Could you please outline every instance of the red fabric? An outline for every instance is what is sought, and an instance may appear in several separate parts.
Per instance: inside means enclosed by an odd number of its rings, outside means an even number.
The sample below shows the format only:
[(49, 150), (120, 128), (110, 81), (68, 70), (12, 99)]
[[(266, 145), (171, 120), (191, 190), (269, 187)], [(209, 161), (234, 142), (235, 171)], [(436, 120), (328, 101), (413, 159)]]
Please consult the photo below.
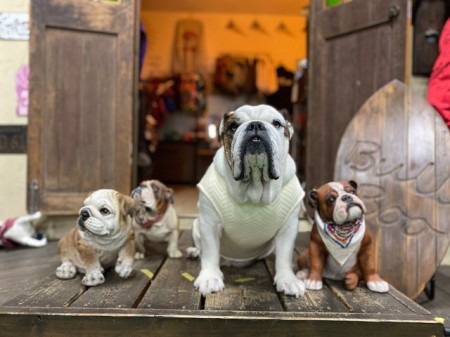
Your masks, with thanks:
[(432, 72), (429, 79), (427, 101), (440, 113), (448, 127), (450, 128), (450, 19), (448, 19), (445, 24), (441, 32), (439, 42), (439, 55), (435, 62)]
[(3, 246), (4, 248), (11, 249), (17, 246), (16, 245), (13, 241), (12, 241), (4, 237), (5, 232), (9, 229), (14, 225), (15, 219), (7, 219), (0, 227), (0, 240), (1, 244), (0, 246)]

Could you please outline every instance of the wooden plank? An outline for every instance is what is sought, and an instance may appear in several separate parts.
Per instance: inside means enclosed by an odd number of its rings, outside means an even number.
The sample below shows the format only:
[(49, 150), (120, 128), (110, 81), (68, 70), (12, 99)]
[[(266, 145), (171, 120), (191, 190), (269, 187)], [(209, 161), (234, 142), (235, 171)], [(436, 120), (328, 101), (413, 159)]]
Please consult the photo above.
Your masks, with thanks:
[(57, 279), (55, 274), (53, 273), (46, 277), (34, 287), (26, 289), (20, 294), (5, 304), (5, 306), (16, 306), (25, 308), (30, 307), (57, 308), (62, 308), (70, 305), (71, 302), (85, 292), (87, 288), (81, 284), (81, 275), (77, 275), (76, 278), (68, 280), (63, 280)]
[[(408, 115), (408, 128), (407, 132), (408, 140), (408, 153), (405, 164), (409, 173), (406, 178), (409, 182), (407, 189), (405, 234), (408, 241), (408, 258), (405, 262), (408, 268), (403, 268), (405, 273), (410, 275), (412, 279), (407, 284), (407, 289), (400, 289), (414, 300), (423, 290), (427, 282), (431, 279), (446, 251), (438, 251), (437, 244), (442, 234), (434, 229), (439, 227), (436, 221), (440, 206), (436, 198), (437, 184), (435, 163), (439, 163), (440, 159), (436, 153), (436, 114), (433, 108), (421, 97), (414, 95), (409, 88), (405, 106), (405, 110)], [(450, 207), (446, 215), (450, 217)]]
[(147, 336), (151, 334), (157, 336), (216, 336), (257, 337), (266, 335), (273, 336), (290, 336), (300, 332), (303, 337), (333, 336), (338, 337), (361, 336), (370, 337), (389, 336), (404, 337), (443, 336), (443, 325), (432, 320), (429, 316), (422, 317), (405, 315), (400, 320), (398, 316), (386, 315), (374, 315), (369, 319), (365, 319), (366, 315), (345, 315), (333, 313), (329, 314), (322, 313), (301, 315), (297, 314), (278, 312), (278, 313), (234, 311), (207, 312), (183, 310), (140, 310), (136, 309), (131, 313), (127, 310), (80, 310), (74, 311), (69, 315), (51, 310), (40, 310), (32, 309), (20, 312), (9, 309), (0, 313), (0, 323), (2, 327), (2, 336), (54, 335), (75, 336), (88, 335), (94, 331), (96, 336), (112, 336), (125, 333), (132, 336)]
[[(353, 1), (343, 5), (330, 8), (322, 13), (321, 21), (322, 25), (321, 29), (325, 39), (329, 39), (364, 30), (387, 23), (396, 18), (391, 12), (396, 4), (396, 1), (376, 0), (371, 0), (372, 4), (368, 6), (362, 2), (358, 1)], [(400, 8), (398, 5), (398, 9), (400, 12)]]
[(251, 266), (245, 268), (225, 267), (221, 268), (224, 275), (225, 283), (225, 287), (224, 291), (212, 294), (207, 294), (205, 302), (205, 310), (225, 310), (270, 311), (284, 311), (274, 290), (272, 275), (269, 274), (263, 261), (259, 261)]
[[(394, 316), (396, 315), (409, 314), (416, 308), (406, 305), (404, 301), (400, 301), (390, 293), (377, 293), (369, 290), (361, 283), (358, 287), (351, 291), (346, 290), (342, 282), (340, 281), (324, 280), (338, 298), (345, 302), (350, 312), (370, 313), (381, 313), (388, 312)], [(425, 310), (422, 314), (428, 314)]]
[[(304, 297), (297, 298), (290, 296), (279, 294), (279, 298), (283, 308), (289, 312), (317, 312), (319, 307), (321, 312), (343, 312), (347, 314), (348, 310), (343, 302), (337, 297), (333, 293), (326, 285), (322, 290), (316, 291), (306, 290)], [(266, 266), (273, 278), (275, 274), (275, 260), (273, 255), (265, 259)], [(304, 242), (298, 236), (295, 242)], [(296, 262), (296, 256), (293, 261), (294, 265)], [(297, 243), (295, 247), (299, 247)]]
[[(400, 177), (408, 177), (408, 135), (407, 112), (404, 108), (407, 95), (406, 86), (399, 82), (391, 82), (379, 91), (383, 98), (384, 105), (379, 107), (384, 111), (381, 117), (382, 129), (378, 142), (380, 146), (379, 163), (373, 175), (380, 176), (379, 186), (382, 192), (381, 196), (378, 200), (378, 218), (376, 222), (368, 225), (379, 227), (377, 239), (379, 245), (377, 256), (380, 262), (378, 266), (379, 274), (388, 282), (401, 291), (405, 291), (405, 286), (411, 280), (415, 278), (417, 272), (415, 268), (411, 268), (411, 275), (405, 270), (408, 260), (415, 266), (416, 262), (410, 257), (413, 247), (409, 246), (402, 228), (406, 225), (405, 216), (407, 209), (406, 203), (408, 191), (401, 187)], [(398, 259), (391, 258), (394, 254)], [(375, 94), (371, 99), (377, 99)]]
[(148, 276), (141, 271), (141, 269), (146, 269), (156, 274), (161, 265), (164, 261), (166, 257), (166, 244), (162, 243), (156, 243), (146, 247), (146, 252), (147, 256), (143, 260), (135, 261), (133, 267), (135, 270), (128, 279), (124, 279), (117, 275), (112, 268), (105, 273), (105, 283), (95, 287), (91, 287), (70, 306), (72, 307), (109, 308), (131, 308), (136, 307), (145, 292), (149, 286), (151, 282)]
[[(201, 296), (199, 292), (194, 289), (193, 282), (182, 276), (182, 273), (187, 273), (193, 277), (197, 276), (200, 269), (200, 260), (191, 260), (185, 257), (178, 259), (167, 259), (153, 281), (149, 289), (138, 305), (138, 308), (178, 309), (199, 309), (201, 300)], [(179, 241), (179, 249), (184, 252), (187, 247), (192, 246), (192, 240), (191, 231), (182, 231)]]
[(38, 249), (24, 248), (2, 253), (0, 260), (0, 277), (8, 293), (9, 300), (5, 301), (5, 305), (14, 306), (57, 307), (63, 307), (66, 302), (71, 298), (85, 289), (80, 282), (81, 278), (65, 281), (56, 279), (55, 271), (60, 262), (57, 251), (57, 241), (52, 241), (46, 246)]
[(348, 309), (343, 301), (333, 293), (327, 285), (323, 285), (325, 286), (320, 290), (315, 291), (313, 290), (306, 290), (304, 297), (297, 299), (289, 296), (281, 295), (281, 301), (288, 312), (298, 312), (300, 313), (309, 312), (313, 313), (318, 311), (323, 312), (336, 312), (343, 313), (348, 312)]

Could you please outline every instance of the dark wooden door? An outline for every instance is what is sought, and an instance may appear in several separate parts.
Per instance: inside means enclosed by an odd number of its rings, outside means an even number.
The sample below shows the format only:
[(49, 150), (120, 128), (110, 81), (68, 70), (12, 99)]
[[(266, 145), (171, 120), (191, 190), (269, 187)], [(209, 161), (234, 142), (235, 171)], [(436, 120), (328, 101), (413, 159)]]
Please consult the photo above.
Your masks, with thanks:
[(337, 149), (346, 126), (364, 102), (378, 89), (393, 79), (404, 81), (408, 70), (405, 66), (407, 33), (408, 0), (356, 0), (333, 7), (327, 8), (324, 0), (311, 0), (309, 60), (308, 113), (306, 166), (305, 170), (308, 189), (315, 187), (332, 180)]
[(135, 52), (137, 29), (136, 0), (107, 1), (67, 0), (32, 0), (31, 6), (30, 75), (30, 101), (28, 151), (28, 182), (33, 193), (29, 196), (29, 209), (38, 208), (48, 214), (73, 214), (77, 212), (88, 193), (98, 188), (112, 188), (128, 194), (131, 190), (132, 174), (133, 137), (135, 70)]

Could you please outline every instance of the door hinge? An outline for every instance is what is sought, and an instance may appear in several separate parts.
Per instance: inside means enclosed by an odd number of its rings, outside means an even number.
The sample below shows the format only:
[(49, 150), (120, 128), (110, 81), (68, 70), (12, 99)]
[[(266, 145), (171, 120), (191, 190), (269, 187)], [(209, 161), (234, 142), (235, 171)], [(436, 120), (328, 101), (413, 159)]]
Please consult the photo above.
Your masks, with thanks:
[(34, 213), (38, 211), (39, 209), (39, 184), (36, 180), (32, 180), (30, 184), (29, 183), (28, 203), (28, 209), (29, 213)]

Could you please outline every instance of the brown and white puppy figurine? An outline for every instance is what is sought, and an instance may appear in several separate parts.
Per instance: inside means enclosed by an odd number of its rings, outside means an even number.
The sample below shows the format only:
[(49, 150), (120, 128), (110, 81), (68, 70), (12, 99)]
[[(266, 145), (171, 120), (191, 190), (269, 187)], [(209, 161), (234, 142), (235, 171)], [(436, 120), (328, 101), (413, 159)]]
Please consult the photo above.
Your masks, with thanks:
[(357, 183), (353, 181), (343, 181), (324, 184), (320, 188), (312, 190), (309, 195), (309, 205), (315, 209), (315, 218), (310, 237), (309, 248), (300, 255), (297, 262), (299, 269), (297, 277), (303, 280), (307, 289), (318, 290), (322, 288), (322, 277), (337, 280), (345, 280), (345, 285), (348, 290), (354, 289), (361, 278), (365, 280), (367, 287), (371, 290), (377, 292), (385, 292), (389, 291), (389, 285), (377, 273), (375, 268), (374, 251), (370, 230), (365, 226), (364, 214), (366, 210), (362, 200), (356, 195)]
[(94, 286), (104, 283), (103, 269), (115, 265), (115, 270), (120, 277), (125, 278), (131, 275), (135, 251), (134, 234), (132, 229), (130, 215), (135, 204), (133, 199), (114, 190), (108, 189), (101, 189), (94, 192), (84, 200), (84, 205), (79, 211), (77, 226), (60, 239), (58, 246), (62, 263), (56, 270), (57, 277), (61, 279), (70, 279), (75, 277), (77, 271), (85, 274), (82, 280), (82, 284), (88, 286)]
[(157, 180), (147, 180), (142, 182), (139, 186), (132, 191), (131, 196), (136, 202), (136, 209), (132, 218), (132, 222), (135, 233), (136, 249), (137, 247), (136, 259), (142, 259), (145, 255), (145, 247), (144, 242), (146, 237), (149, 241), (160, 242), (168, 242), (167, 253), (170, 258), (178, 258), (182, 257), (182, 253), (178, 248), (179, 224), (178, 217), (173, 206), (173, 190)]

